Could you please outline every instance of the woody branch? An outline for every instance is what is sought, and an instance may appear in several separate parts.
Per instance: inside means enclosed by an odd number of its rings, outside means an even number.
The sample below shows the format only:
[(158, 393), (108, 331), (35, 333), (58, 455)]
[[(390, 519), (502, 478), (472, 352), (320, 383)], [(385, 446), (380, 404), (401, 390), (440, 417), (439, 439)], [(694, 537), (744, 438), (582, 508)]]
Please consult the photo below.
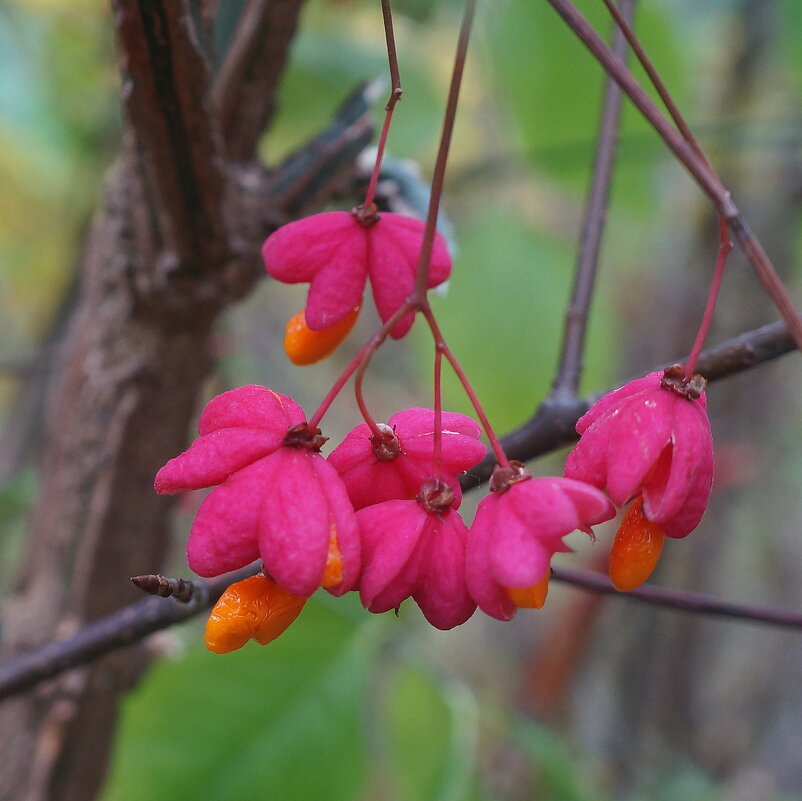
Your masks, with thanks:
[[(83, 630), (68, 640), (52, 642), (0, 664), (0, 698), (23, 692), (36, 684), (61, 672), (138, 641), (152, 632), (172, 626), (208, 609), (230, 583), (255, 572), (256, 568), (246, 569), (235, 575), (230, 574), (209, 584), (194, 582), (202, 591), (190, 606), (171, 599), (151, 599), (131, 605)], [(628, 594), (618, 593), (604, 576), (590, 571), (558, 568), (553, 575), (556, 580), (595, 592), (616, 593), (618, 597), (687, 611), (802, 629), (802, 614), (798, 611), (731, 603), (700, 594), (654, 587), (646, 585)], [(794, 350), (794, 344), (784, 324), (777, 323), (743, 334), (701, 354), (699, 366), (709, 380), (717, 380), (752, 368)], [(578, 399), (539, 413), (527, 427), (504, 438), (505, 450), (514, 458), (525, 460), (561, 447), (576, 438), (573, 426), (577, 419), (599, 396)], [(476, 485), (478, 478), (487, 478), (496, 464), (492, 454), (462, 482), (466, 488)]]
[(767, 253), (733, 200), (730, 193), (710, 166), (708, 161), (670, 124), (623, 63), (610, 49), (569, 0), (547, 0), (600, 63), (605, 71), (613, 78), (711, 200), (722, 217), (726, 220), (741, 249), (786, 323), (798, 349), (802, 350), (802, 321)]

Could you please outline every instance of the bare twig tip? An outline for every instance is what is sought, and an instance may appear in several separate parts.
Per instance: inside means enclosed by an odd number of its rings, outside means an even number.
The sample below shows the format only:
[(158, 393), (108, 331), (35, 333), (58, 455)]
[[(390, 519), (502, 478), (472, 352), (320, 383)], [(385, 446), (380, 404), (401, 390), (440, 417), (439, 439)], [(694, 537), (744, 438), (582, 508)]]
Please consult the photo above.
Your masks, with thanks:
[(145, 574), (131, 577), (131, 582), (144, 592), (161, 597), (173, 597), (177, 600), (185, 603), (191, 600), (195, 588), (192, 582), (179, 578), (169, 578), (159, 574)]

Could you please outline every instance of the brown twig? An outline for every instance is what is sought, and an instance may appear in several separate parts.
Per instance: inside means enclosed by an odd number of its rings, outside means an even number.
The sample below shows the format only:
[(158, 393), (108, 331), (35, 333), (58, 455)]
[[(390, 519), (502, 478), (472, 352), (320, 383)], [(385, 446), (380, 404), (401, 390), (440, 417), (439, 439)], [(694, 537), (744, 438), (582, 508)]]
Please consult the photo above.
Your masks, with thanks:
[(454, 124), (462, 79), (476, 6), (475, 0), (466, 0), (457, 46), (441, 136), (432, 179), (429, 205), (417, 269), (413, 297), (421, 303), (425, 302), (429, 273), (429, 267), (436, 231), (438, 213), (445, 180), (445, 172)]
[[(137, 642), (149, 634), (191, 618), (212, 606), (226, 588), (234, 582), (255, 574), (257, 568), (252, 566), (209, 582), (196, 584), (196, 590), (189, 603), (181, 603), (171, 599), (153, 598), (136, 603), (92, 623), (67, 640), (51, 643), (0, 664), (0, 700), (25, 691), (69, 669), (91, 661), (109, 652)], [(731, 602), (720, 600), (711, 595), (646, 585), (627, 593), (618, 593), (605, 575), (592, 571), (561, 567), (553, 569), (554, 580), (597, 593), (616, 595), (620, 598), (691, 613), (802, 630), (802, 611)]]
[(626, 16), (614, 0), (603, 0), (606, 6), (635, 54), (681, 134), (701, 158), (710, 166), (706, 157), (672, 97), (668, 89), (637, 38), (631, 26), (631, 19)]
[[(501, 441), (508, 458), (524, 461), (540, 456), (570, 444), (578, 438), (574, 427), (577, 420), (604, 392), (581, 398), (557, 400), (550, 398), (544, 401), (533, 416), (518, 428), (505, 435)], [(745, 333), (701, 353), (695, 370), (711, 381), (741, 372), (795, 350), (795, 344), (785, 324), (777, 322)], [(491, 452), (486, 458), (460, 479), (464, 490), (489, 479), (497, 460)], [(685, 357), (654, 368), (659, 369), (685, 361)]]
[(727, 221), (740, 247), (789, 328), (797, 347), (802, 351), (802, 321), (770, 259), (734, 202), (729, 192), (709, 165), (670, 123), (656, 106), (623, 63), (609, 48), (604, 41), (569, 0), (547, 0), (630, 99), (714, 203), (718, 211)]
[(199, 592), (199, 585), (185, 579), (168, 577), (160, 574), (145, 574), (131, 577), (132, 583), (145, 593), (161, 597), (173, 597), (184, 604), (188, 602)]
[(290, 46), (295, 33), (303, 0), (249, 0), (237, 27), (235, 37), (226, 54), (213, 88), (213, 100), (219, 112), (227, 156), (236, 161), (247, 161), (253, 157), (258, 140), (268, 126), (276, 107), (276, 90), (285, 68)]
[(258, 568), (252, 566), (208, 582), (194, 582), (195, 591), (191, 600), (183, 603), (174, 599), (154, 597), (139, 601), (89, 624), (69, 639), (52, 642), (26, 653), (21, 654), (0, 664), (0, 699), (24, 692), (39, 683), (74, 667), (84, 664), (112, 651), (135, 643), (154, 632), (189, 619), (211, 607), (229, 585), (256, 573)]
[(666, 608), (689, 612), (694, 614), (728, 618), (738, 620), (795, 629), (802, 629), (802, 611), (724, 601), (708, 594), (673, 589), (650, 585), (644, 585), (627, 593), (621, 593), (613, 587), (606, 575), (592, 571), (560, 567), (553, 570), (552, 579), (596, 593), (615, 595), (622, 598)]
[[(582, 369), (582, 356), (585, 342), (589, 308), (592, 300), (605, 221), (617, 146), (622, 98), (620, 89), (608, 75), (605, 82), (601, 117), (592, 177), (588, 193), (581, 229), (580, 242), (571, 300), (566, 311), (561, 352), (552, 392), (554, 398), (576, 398)], [(615, 27), (613, 33), (613, 51), (621, 60), (625, 59), (627, 47), (625, 36), (619, 27)], [(621, 13), (625, 21), (632, 18), (635, 0), (623, 0)]]

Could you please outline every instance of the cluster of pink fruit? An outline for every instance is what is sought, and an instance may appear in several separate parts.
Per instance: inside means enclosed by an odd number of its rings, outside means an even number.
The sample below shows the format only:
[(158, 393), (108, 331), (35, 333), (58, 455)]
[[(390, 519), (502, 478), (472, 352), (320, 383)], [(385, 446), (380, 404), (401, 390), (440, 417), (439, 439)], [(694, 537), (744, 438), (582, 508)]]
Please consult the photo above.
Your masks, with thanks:
[[(165, 494), (216, 486), (201, 505), (188, 542), (189, 566), (201, 576), (216, 576), (262, 559), (263, 574), (232, 585), (218, 602), (207, 626), (207, 645), (217, 653), (233, 650), (252, 638), (264, 644), (282, 633), (319, 586), (338, 596), (356, 589), (369, 612), (387, 612), (412, 597), (432, 625), (445, 630), (465, 622), (478, 607), (496, 619), (510, 620), (518, 608), (540, 608), (545, 599), (553, 554), (569, 550), (563, 539), (577, 529), (592, 535), (591, 527), (614, 517), (616, 507), (630, 504), (611, 553), (611, 576), (618, 589), (630, 590), (646, 579), (658, 560), (664, 537), (685, 537), (700, 522), (711, 488), (714, 458), (702, 380), (677, 367), (633, 381), (599, 401), (576, 425), (582, 439), (567, 459), (564, 477), (534, 478), (522, 464), (508, 461), (489, 426), (484, 426), (498, 461), (490, 483), (491, 494), (482, 500), (470, 528), (459, 515), (461, 496), (458, 476), (486, 457), (479, 424), (464, 415), (417, 408), (400, 411), (382, 425), (368, 416), (325, 459), (320, 451), (326, 441), (317, 427), (331, 397), (310, 419), (291, 398), (257, 385), (233, 389), (210, 401), (200, 419), (198, 441), (158, 471), (155, 490)], [(358, 313), (368, 277), (384, 327), (346, 372), (335, 392), (386, 336), (403, 337), (421, 308), (412, 302), (424, 232), (417, 219), (371, 212), (329, 212), (286, 225), (267, 238), (263, 251), (269, 274), (282, 282), (310, 282), (306, 309), (289, 321), (285, 348), (295, 363), (309, 364), (331, 353), (348, 333)], [(428, 288), (447, 279), (452, 266), (444, 242), (436, 237), (426, 274)]]

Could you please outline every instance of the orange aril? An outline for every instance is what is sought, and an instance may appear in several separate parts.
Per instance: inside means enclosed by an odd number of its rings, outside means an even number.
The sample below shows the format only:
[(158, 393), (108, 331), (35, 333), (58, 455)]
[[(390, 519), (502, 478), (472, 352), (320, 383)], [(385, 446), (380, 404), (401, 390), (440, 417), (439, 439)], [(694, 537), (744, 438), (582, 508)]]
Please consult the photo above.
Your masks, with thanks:
[(662, 549), (665, 537), (659, 526), (646, 518), (642, 508), (642, 498), (638, 497), (626, 512), (615, 538), (610, 554), (609, 565), (609, 576), (614, 587), (620, 591), (627, 592), (636, 588), (648, 579), (658, 562)]
[(321, 583), (324, 588), (329, 588), (334, 587), (342, 583), (343, 577), (343, 562), (342, 555), (339, 548), (334, 525), (330, 527), (330, 534), (327, 559)]
[(522, 588), (505, 588), (508, 596), (514, 605), (519, 608), (539, 609), (543, 607), (547, 596), (549, 581), (552, 570), (548, 569), (543, 577), (535, 584), (531, 586)]
[(311, 330), (306, 322), (304, 309), (290, 318), (285, 329), (284, 349), (290, 360), (295, 364), (300, 366), (312, 364), (330, 355), (346, 337), (354, 325), (360, 310), (359, 304), (336, 324), (323, 330)]
[(232, 584), (223, 593), (214, 606), (206, 625), (205, 642), (208, 649), (219, 654), (228, 653), (240, 648), (252, 638), (264, 646), (282, 634), (297, 617), (307, 599), (290, 594), (269, 577), (260, 574)]

